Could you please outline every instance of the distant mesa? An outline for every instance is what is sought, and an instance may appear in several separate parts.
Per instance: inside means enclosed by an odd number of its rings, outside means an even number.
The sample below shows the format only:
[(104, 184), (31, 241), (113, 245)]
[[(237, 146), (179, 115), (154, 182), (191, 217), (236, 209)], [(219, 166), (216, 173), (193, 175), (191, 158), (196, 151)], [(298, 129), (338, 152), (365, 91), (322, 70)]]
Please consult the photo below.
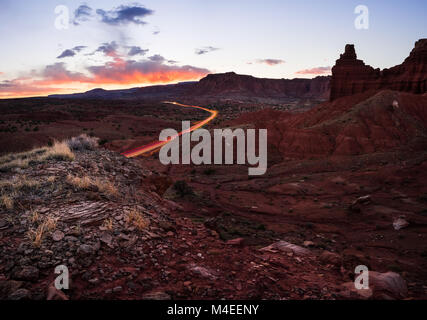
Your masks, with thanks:
[(218, 74), (210, 74), (199, 81), (193, 82), (182, 82), (177, 84), (163, 85), (158, 85), (128, 89), (120, 90), (112, 90), (94, 89), (87, 92), (74, 94), (50, 95), (51, 98), (101, 99), (160, 99), (209, 97), (238, 99), (251, 98), (270, 98), (274, 99), (303, 98), (309, 98), (321, 100), (328, 100), (330, 92), (330, 76), (320, 76), (313, 79), (272, 79), (258, 78), (247, 75), (240, 75), (233, 72)]
[(400, 65), (384, 70), (377, 69), (365, 64), (362, 60), (358, 60), (354, 46), (349, 44), (345, 46), (345, 51), (336, 62), (336, 64), (332, 69), (331, 91), (330, 100), (333, 101), (340, 97), (348, 96), (369, 91), (376, 91), (386, 89), (398, 91), (408, 92), (416, 94), (422, 94), (427, 92), (427, 39), (421, 39), (415, 43), (415, 47), (412, 51), (407, 59)]

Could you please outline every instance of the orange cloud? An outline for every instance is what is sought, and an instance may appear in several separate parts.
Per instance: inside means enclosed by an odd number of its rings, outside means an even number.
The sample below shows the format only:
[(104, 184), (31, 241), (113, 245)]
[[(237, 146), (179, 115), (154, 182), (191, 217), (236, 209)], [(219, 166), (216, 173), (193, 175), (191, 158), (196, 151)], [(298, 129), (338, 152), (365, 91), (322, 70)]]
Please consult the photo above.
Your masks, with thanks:
[(43, 96), (55, 93), (70, 93), (71, 89), (70, 86), (79, 87), (79, 90), (87, 90), (97, 87), (109, 85), (128, 85), (141, 86), (153, 84), (164, 84), (184, 81), (197, 80), (207, 75), (210, 70), (189, 66), (182, 66), (168, 65), (161, 61), (144, 60), (139, 62), (133, 61), (126, 61), (121, 58), (114, 52), (110, 52), (109, 55), (114, 60), (101, 66), (92, 66), (87, 68), (88, 75), (78, 72), (74, 72), (67, 70), (64, 63), (57, 63), (47, 66), (40, 72), (32, 73), (33, 78), (23, 78), (0, 82), (0, 97), (11, 97)]
[(314, 68), (297, 71), (296, 74), (307, 75), (319, 75), (330, 74), (331, 72), (331, 67), (327, 66), (329, 67), (316, 67)]

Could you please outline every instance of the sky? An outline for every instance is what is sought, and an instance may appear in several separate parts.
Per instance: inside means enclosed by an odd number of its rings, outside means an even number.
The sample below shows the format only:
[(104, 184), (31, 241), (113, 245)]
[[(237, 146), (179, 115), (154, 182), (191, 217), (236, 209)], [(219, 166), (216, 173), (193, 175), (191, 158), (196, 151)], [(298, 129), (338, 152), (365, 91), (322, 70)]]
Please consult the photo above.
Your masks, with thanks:
[[(93, 1), (49, 0), (38, 1), (22, 0), (0, 0), (0, 38), (2, 42), (0, 53), (0, 98), (43, 96), (48, 94), (81, 92), (95, 88), (115, 89), (198, 80), (210, 73), (233, 72), (267, 78), (312, 78), (319, 75), (327, 75), (347, 43), (355, 44), (358, 57), (374, 67), (387, 68), (401, 63), (409, 54), (416, 40), (427, 37), (427, 1), (423, 0), (345, 0), (220, 0), (212, 1), (190, 0), (149, 0), (141, 2), (128, 2), (112, 0)], [(363, 19), (364, 29), (356, 28), (355, 21), (363, 13), (354, 9), (363, 4), (368, 10), (368, 20)]]

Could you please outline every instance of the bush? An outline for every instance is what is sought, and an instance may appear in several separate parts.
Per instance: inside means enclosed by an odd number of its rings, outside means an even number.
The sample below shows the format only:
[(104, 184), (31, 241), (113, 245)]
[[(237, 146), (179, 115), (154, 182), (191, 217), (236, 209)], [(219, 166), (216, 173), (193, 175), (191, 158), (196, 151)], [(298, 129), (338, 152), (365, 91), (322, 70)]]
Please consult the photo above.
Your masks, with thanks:
[(86, 150), (93, 150), (98, 146), (98, 142), (99, 138), (91, 137), (85, 134), (79, 135), (81, 136), (71, 138), (71, 139), (67, 140), (67, 143), (70, 149), (73, 150), (81, 151)]
[(175, 182), (174, 187), (174, 188), (179, 196), (182, 197), (189, 195), (193, 195), (194, 193), (190, 186), (184, 181), (183, 180)]

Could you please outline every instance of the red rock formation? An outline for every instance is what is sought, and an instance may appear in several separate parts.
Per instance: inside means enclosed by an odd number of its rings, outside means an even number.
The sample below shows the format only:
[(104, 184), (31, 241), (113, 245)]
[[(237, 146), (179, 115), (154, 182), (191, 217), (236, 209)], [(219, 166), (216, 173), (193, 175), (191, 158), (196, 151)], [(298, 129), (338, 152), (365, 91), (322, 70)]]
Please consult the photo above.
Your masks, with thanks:
[(253, 124), (258, 128), (268, 128), (268, 143), (275, 147), (284, 158), (305, 159), (329, 156), (351, 156), (392, 150), (411, 145), (415, 147), (419, 141), (422, 145), (421, 149), (425, 148), (427, 144), (427, 113), (427, 96), (386, 90), (373, 94), (369, 92), (362, 93), (348, 97), (343, 97), (331, 102), (326, 102), (313, 109), (303, 113), (294, 114), (271, 110), (265, 110), (246, 114), (230, 123), (232, 125)]
[(358, 60), (355, 52), (354, 45), (346, 45), (345, 51), (337, 61), (332, 70), (331, 91), (330, 100), (332, 101), (340, 97), (353, 95), (359, 93), (370, 91), (375, 91), (385, 89), (389, 89), (397, 91), (403, 91), (417, 94), (421, 94), (427, 92), (427, 39), (422, 39), (417, 41), (414, 48), (407, 59), (402, 64), (389, 69), (385, 69), (381, 71), (365, 64), (362, 60)]
[(327, 99), (329, 92), (329, 88), (330, 76), (320, 76), (313, 79), (272, 79), (258, 78), (246, 75), (240, 75), (233, 72), (219, 74), (211, 74), (196, 83), (189, 93), (194, 96), (218, 95), (223, 96), (243, 96), (266, 97), (305, 97)]

